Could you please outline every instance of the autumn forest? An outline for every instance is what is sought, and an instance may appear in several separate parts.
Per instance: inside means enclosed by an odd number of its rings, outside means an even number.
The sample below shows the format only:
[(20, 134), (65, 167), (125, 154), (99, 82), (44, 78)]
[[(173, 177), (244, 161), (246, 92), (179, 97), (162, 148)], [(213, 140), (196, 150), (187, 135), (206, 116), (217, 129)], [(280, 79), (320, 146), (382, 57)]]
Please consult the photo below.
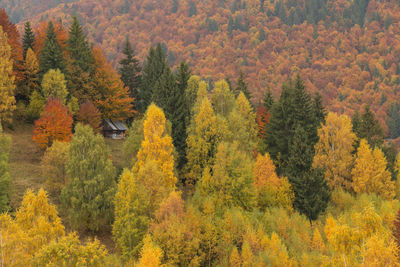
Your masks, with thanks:
[(72, 0), (0, 0), (0, 266), (386, 266), (400, 266), (400, 2), (396, 0), (201, 0), (140, 0), (94, 1)]

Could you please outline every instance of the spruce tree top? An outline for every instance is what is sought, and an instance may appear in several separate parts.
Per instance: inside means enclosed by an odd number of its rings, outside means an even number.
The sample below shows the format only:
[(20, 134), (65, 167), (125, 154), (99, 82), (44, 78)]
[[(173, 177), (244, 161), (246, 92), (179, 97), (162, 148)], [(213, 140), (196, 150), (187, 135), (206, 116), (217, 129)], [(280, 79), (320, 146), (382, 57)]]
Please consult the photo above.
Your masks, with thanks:
[(271, 110), (274, 103), (274, 98), (272, 94), (272, 91), (268, 88), (264, 96), (263, 101), (263, 105), (267, 112), (269, 113)]
[(65, 72), (65, 65), (64, 61), (62, 48), (58, 42), (55, 32), (53, 23), (50, 21), (47, 28), (47, 34), (43, 49), (42, 49), (40, 57), (40, 69), (41, 77), (51, 69), (59, 69), (63, 72)]
[(85, 35), (79, 22), (76, 16), (74, 16), (72, 24), (69, 31), (69, 37), (67, 41), (69, 53), (72, 59), (74, 64), (80, 67), (83, 71), (91, 73), (94, 69), (94, 61), (92, 51), (89, 45)]
[(25, 23), (24, 28), (24, 34), (22, 42), (23, 42), (23, 56), (24, 60), (26, 58), (26, 54), (29, 48), (33, 49), (35, 38), (34, 34), (32, 30), (30, 22), (29, 21)]
[(143, 66), (141, 87), (139, 93), (140, 102), (139, 103), (139, 112), (144, 113), (151, 102), (153, 97), (154, 88), (160, 79), (164, 72), (169, 67), (163, 50), (161, 44), (158, 44), (156, 48), (151, 47), (148, 55), (146, 59), (146, 62)]
[(123, 81), (124, 85), (128, 87), (130, 91), (130, 96), (137, 100), (138, 94), (138, 89), (141, 83), (141, 68), (139, 62), (135, 57), (134, 51), (132, 48), (128, 38), (127, 38), (124, 45), (123, 54), (126, 56), (119, 62), (120, 66), (118, 71), (121, 76), (121, 80)]
[(235, 96), (237, 96), (241, 93), (239, 92), (243, 92), (247, 99), (250, 101), (251, 97), (252, 98), (251, 94), (248, 89), (248, 86), (244, 80), (244, 72), (242, 71), (240, 71), (239, 77), (238, 79), (236, 88), (234, 92)]

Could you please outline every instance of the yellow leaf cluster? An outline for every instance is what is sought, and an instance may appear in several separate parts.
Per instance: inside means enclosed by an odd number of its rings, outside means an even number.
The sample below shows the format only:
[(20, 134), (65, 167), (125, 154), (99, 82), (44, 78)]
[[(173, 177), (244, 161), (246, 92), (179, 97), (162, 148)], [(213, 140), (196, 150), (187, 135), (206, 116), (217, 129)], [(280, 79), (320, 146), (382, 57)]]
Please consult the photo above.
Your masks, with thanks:
[(0, 121), (7, 121), (11, 120), (12, 113), (15, 109), (15, 100), (14, 96), (15, 86), (15, 78), (13, 75), (13, 62), (11, 58), (11, 48), (7, 41), (7, 36), (0, 25)]
[(57, 214), (56, 207), (48, 202), (47, 193), (41, 188), (37, 195), (28, 189), (24, 197), (20, 208), (17, 212), (14, 220), (8, 213), (0, 214), (0, 262), (5, 266), (98, 266), (103, 265), (107, 252), (97, 239), (84, 245), (81, 245), (78, 237), (75, 233), (65, 236), (65, 231), (60, 219)]
[(166, 184), (173, 188), (176, 182), (176, 178), (173, 173), (174, 161), (173, 152), (174, 148), (172, 142), (172, 138), (166, 134), (164, 137), (166, 119), (162, 110), (153, 104), (149, 106), (146, 115), (146, 119), (143, 126), (144, 132), (144, 140), (138, 153), (138, 158), (137, 165), (139, 168), (143, 166), (147, 160), (154, 160), (166, 176)]
[(341, 186), (347, 189), (351, 186), (350, 182), (351, 178), (351, 168), (354, 160), (352, 154), (354, 142), (357, 138), (352, 129), (352, 124), (350, 118), (344, 114), (339, 116), (335, 113), (329, 113), (326, 119), (326, 123), (318, 131), (319, 140), (315, 147), (315, 153), (313, 167), (321, 167), (325, 168), (325, 176), (330, 187), (333, 188)]
[(360, 143), (360, 146), (357, 152), (357, 157), (355, 161), (355, 165), (352, 171), (353, 182), (352, 186), (355, 192), (360, 193), (374, 193), (388, 200), (393, 199), (395, 192), (395, 185), (391, 178), (390, 172), (387, 169), (387, 162), (383, 152), (379, 148), (371, 149), (366, 140), (362, 139)]
[(64, 228), (58, 215), (55, 206), (48, 203), (47, 195), (42, 188), (36, 196), (32, 191), (27, 191), (23, 199), (20, 209), (17, 211), (15, 221), (7, 214), (2, 214), (0, 218), (1, 239), (3, 246), (2, 252), (3, 256), (3, 261), (6, 266), (19, 266), (28, 265), (32, 259), (33, 255), (45, 245), (58, 238), (64, 235)]
[(144, 244), (141, 253), (141, 258), (140, 256), (138, 267), (157, 267), (161, 266), (161, 259), (163, 255), (162, 251), (157, 245), (153, 243), (149, 235), (144, 238)]
[(162, 110), (152, 103), (148, 108), (143, 125), (144, 139), (141, 144), (141, 147), (138, 153), (136, 163), (132, 170), (132, 171), (137, 177), (138, 182), (143, 182), (148, 190), (150, 191), (150, 195), (154, 194), (156, 195), (164, 191), (167, 194), (161, 194), (166, 197), (170, 191), (174, 191), (177, 181), (174, 172), (174, 158), (173, 154), (174, 148), (171, 137), (165, 134), (166, 120), (165, 116)]

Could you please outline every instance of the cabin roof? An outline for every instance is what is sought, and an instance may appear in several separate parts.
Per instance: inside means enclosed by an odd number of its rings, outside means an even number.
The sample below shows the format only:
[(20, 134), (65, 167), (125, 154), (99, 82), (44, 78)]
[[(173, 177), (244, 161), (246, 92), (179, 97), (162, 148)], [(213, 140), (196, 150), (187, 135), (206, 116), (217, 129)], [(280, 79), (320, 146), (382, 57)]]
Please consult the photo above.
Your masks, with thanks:
[(117, 130), (126, 131), (127, 129), (123, 123), (119, 121), (112, 121), (112, 123), (119, 129)]
[(118, 121), (114, 121), (110, 119), (104, 119), (105, 124), (110, 127), (113, 131), (126, 131), (127, 129), (126, 127), (122, 122)]

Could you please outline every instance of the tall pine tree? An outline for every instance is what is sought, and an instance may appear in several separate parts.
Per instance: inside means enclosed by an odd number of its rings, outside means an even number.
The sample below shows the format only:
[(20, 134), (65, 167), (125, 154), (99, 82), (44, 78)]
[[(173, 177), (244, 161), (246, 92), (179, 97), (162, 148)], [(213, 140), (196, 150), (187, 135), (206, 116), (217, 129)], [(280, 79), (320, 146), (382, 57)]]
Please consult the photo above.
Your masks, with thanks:
[(272, 91), (268, 88), (263, 98), (263, 105), (266, 110), (267, 113), (270, 113), (272, 107), (275, 102), (274, 98), (272, 94)]
[(138, 97), (139, 98), (137, 102), (139, 111), (142, 113), (144, 113), (151, 102), (153, 98), (153, 94), (155, 85), (159, 81), (165, 70), (169, 67), (163, 50), (161, 44), (158, 44), (156, 48), (151, 47), (145, 63), (143, 67), (142, 76), (142, 81)]
[(290, 152), (286, 174), (289, 178), (290, 183), (292, 184), (295, 195), (294, 206), (299, 212), (305, 215), (310, 221), (318, 219), (318, 215), (326, 209), (330, 198), (330, 192), (322, 169), (313, 169), (312, 166), (314, 154), (314, 148), (310, 144), (309, 137), (302, 126), (298, 125), (295, 130), (293, 139), (290, 145)]
[(32, 30), (31, 25), (29, 21), (27, 21), (24, 26), (24, 35), (22, 40), (23, 52), (23, 56), (24, 60), (25, 60), (27, 52), (29, 48), (33, 50), (33, 48), (35, 40), (35, 36), (33, 31)]
[(40, 73), (40, 80), (44, 74), (48, 72), (51, 69), (60, 69), (64, 74), (65, 70), (65, 62), (62, 49), (58, 42), (53, 23), (50, 21), (47, 28), (47, 33), (43, 48), (40, 55), (40, 61), (39, 65)]
[(185, 92), (190, 74), (188, 67), (185, 63), (181, 63), (181, 64), (176, 75), (171, 72), (169, 67), (167, 66), (159, 81), (155, 84), (153, 95), (153, 100), (157, 105), (163, 109), (166, 117), (172, 124), (172, 136), (174, 145), (178, 153), (178, 160), (177, 158), (178, 167), (182, 167), (185, 162), (186, 156), (185, 149), (186, 151), (186, 139), (187, 135), (186, 130), (186, 118), (188, 115), (185, 96)]
[(244, 80), (244, 72), (242, 71), (240, 71), (239, 77), (237, 81), (236, 87), (234, 91), (235, 96), (237, 97), (240, 93), (241, 92), (243, 92), (246, 97), (249, 101), (251, 100), (252, 96), (249, 90), (248, 91), (248, 86), (246, 82)]
[[(369, 144), (373, 147), (378, 146), (378, 147), (382, 146), (384, 139), (384, 133), (379, 121), (375, 118), (375, 114), (371, 110), (369, 106), (365, 106), (363, 113), (360, 116), (357, 111), (354, 115), (352, 119), (353, 123), (353, 130), (356, 134), (359, 140), (366, 139)], [(358, 148), (358, 143), (357, 146)]]
[[(137, 102), (138, 98), (138, 91), (141, 84), (141, 67), (139, 61), (136, 59), (134, 51), (131, 46), (130, 42), (127, 37), (125, 42), (123, 51), (124, 57), (119, 63), (120, 65), (118, 72), (121, 76), (121, 80), (122, 80), (125, 86), (129, 88), (130, 97), (135, 99), (135, 102)], [(134, 108), (137, 109), (136, 103), (135, 103)]]
[(94, 69), (94, 60), (91, 47), (89, 45), (85, 35), (79, 22), (76, 16), (74, 16), (72, 24), (69, 31), (69, 36), (67, 42), (69, 55), (72, 60), (72, 64), (79, 66), (82, 71), (92, 73)]
[(191, 72), (188, 65), (184, 62), (181, 62), (176, 75), (176, 80), (177, 84), (176, 88), (176, 92), (173, 93), (171, 101), (172, 105), (173, 114), (174, 118), (169, 119), (172, 124), (172, 136), (174, 141), (174, 145), (179, 155), (177, 160), (179, 169), (186, 163), (186, 144), (188, 120), (186, 119), (190, 117), (190, 106), (187, 102), (186, 92), (188, 87), (188, 83), (191, 76)]
[(272, 114), (270, 122), (267, 127), (268, 134), (266, 138), (267, 148), (271, 156), (277, 164), (277, 169), (279, 173), (287, 176), (293, 187), (295, 195), (295, 199), (294, 204), (295, 208), (308, 217), (310, 221), (315, 220), (320, 212), (324, 211), (330, 198), (330, 194), (322, 171), (312, 168), (313, 159), (315, 154), (314, 147), (318, 139), (317, 129), (321, 124), (325, 117), (325, 111), (318, 97), (312, 99), (310, 95), (306, 90), (303, 82), (298, 75), (296, 80), (284, 85), (280, 99), (272, 108)]
[(282, 174), (288, 172), (287, 168), (290, 151), (290, 147), (295, 131), (298, 126), (302, 127), (306, 135), (307, 145), (312, 151), (312, 158), (314, 151), (314, 146), (318, 140), (317, 130), (320, 125), (324, 117), (325, 111), (322, 105), (317, 105), (305, 88), (304, 84), (299, 75), (298, 75), (295, 81), (291, 81), (284, 85), (279, 101), (272, 107), (270, 123), (267, 126), (267, 132), (266, 143), (270, 154), (278, 166), (278, 173)]

